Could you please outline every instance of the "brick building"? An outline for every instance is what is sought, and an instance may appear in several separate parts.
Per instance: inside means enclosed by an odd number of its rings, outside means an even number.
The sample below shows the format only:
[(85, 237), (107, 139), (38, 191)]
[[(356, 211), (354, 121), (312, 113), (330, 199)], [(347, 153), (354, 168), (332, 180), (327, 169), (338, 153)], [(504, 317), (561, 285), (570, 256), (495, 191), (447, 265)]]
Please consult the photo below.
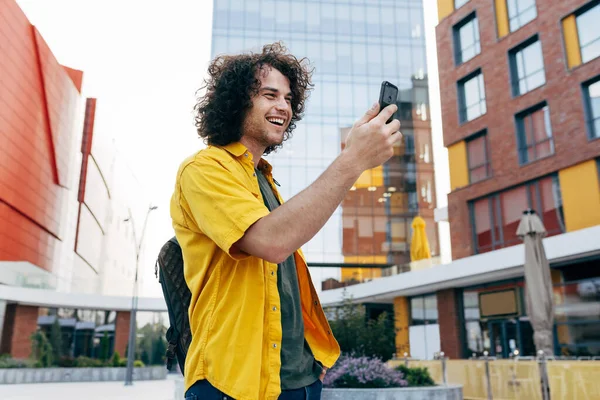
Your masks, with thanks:
[[(410, 346), (407, 352), (418, 357), (431, 357), (431, 348), (439, 348), (452, 358), (463, 358), (486, 351), (494, 356), (507, 358), (517, 349), (521, 355), (535, 355), (531, 325), (525, 309), (523, 268), (524, 249), (516, 232), (523, 210), (534, 209), (549, 232), (544, 244), (550, 262), (554, 291), (555, 312), (554, 347), (556, 355), (577, 356), (600, 356), (600, 151), (600, 1), (578, 0), (438, 0), (439, 21), (436, 30), (444, 145), (448, 148), (451, 186), (447, 208), (438, 215), (446, 215), (450, 224), (453, 262), (378, 280), (372, 283), (346, 288), (356, 300), (394, 303), (398, 323), (408, 325)], [(323, 304), (335, 305), (339, 298), (339, 290), (324, 292)]]

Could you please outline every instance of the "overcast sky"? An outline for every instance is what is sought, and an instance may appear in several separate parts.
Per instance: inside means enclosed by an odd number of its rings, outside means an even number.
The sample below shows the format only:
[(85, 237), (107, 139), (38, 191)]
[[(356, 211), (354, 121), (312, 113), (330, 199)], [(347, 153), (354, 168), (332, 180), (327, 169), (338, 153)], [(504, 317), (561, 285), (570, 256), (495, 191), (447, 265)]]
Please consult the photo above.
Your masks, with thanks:
[[(146, 189), (148, 200), (159, 207), (151, 216), (146, 238), (147, 262), (140, 273), (145, 277), (140, 295), (161, 296), (160, 288), (153, 278), (153, 260), (164, 242), (173, 235), (169, 213), (169, 202), (173, 189), (176, 170), (182, 160), (203, 146), (195, 131), (192, 111), (195, 101), (195, 91), (200, 87), (210, 60), (210, 51), (212, 20), (212, 0), (16, 0), (31, 21), (40, 32), (61, 64), (84, 71), (83, 95), (89, 97), (95, 97), (103, 107), (103, 125), (111, 127), (120, 153), (126, 156), (132, 169), (140, 182)], [(437, 174), (438, 204), (444, 206), (448, 188), (446, 152), (441, 145), (441, 123), (435, 109), (437, 85), (430, 75), (437, 77), (437, 62), (435, 58), (435, 48), (430, 46), (428, 53), (430, 84), (432, 88), (432, 122), (434, 130), (434, 160), (439, 170)], [(428, 45), (430, 45), (437, 16), (436, 0), (424, 0)], [(446, 240), (443, 236), (440, 241), (443, 247)]]

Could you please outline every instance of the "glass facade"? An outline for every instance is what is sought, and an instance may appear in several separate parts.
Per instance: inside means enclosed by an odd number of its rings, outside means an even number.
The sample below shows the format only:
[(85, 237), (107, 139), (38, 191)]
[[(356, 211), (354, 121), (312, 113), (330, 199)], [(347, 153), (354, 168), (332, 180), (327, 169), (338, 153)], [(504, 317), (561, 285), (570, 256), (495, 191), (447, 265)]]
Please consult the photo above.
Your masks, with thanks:
[[(396, 155), (384, 167), (365, 172), (343, 203), (324, 227), (303, 249), (309, 262), (324, 263), (356, 262), (361, 263), (378, 263), (405, 262), (409, 260), (410, 221), (419, 213), (426, 219), (432, 253), (437, 254), (437, 233), (433, 218), (435, 199), (426, 69), (423, 5), (421, 0), (338, 1), (292, 0), (214, 0), (212, 56), (259, 50), (265, 44), (281, 40), (297, 58), (307, 57), (314, 68), (313, 82), (315, 86), (307, 103), (305, 117), (281, 150), (268, 156), (283, 197), (288, 199), (315, 181), (340, 152), (344, 138), (352, 125), (378, 98), (381, 82), (386, 79), (400, 88), (398, 117), (402, 122), (402, 130), (406, 140), (397, 148)], [(355, 278), (359, 280), (380, 275), (382, 270), (376, 269), (363, 276), (361, 270), (350, 271), (343, 279)], [(340, 278), (337, 270), (328, 268), (313, 272), (316, 281), (328, 277)]]

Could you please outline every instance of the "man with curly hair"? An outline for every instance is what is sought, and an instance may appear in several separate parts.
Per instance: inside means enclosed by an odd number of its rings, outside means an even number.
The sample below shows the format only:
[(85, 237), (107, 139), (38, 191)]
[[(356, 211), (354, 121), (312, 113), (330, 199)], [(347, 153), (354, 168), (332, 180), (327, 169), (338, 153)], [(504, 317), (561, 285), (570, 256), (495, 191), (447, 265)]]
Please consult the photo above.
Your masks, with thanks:
[(185, 363), (186, 398), (255, 400), (270, 399), (320, 399), (323, 375), (336, 361), (340, 353), (312, 283), (304, 256), (299, 249), (323, 227), (363, 171), (379, 166), (393, 156), (393, 145), (401, 138), (398, 119), (386, 124), (397, 108), (393, 104), (380, 112), (377, 102), (352, 127), (342, 152), (315, 182), (285, 203), (278, 194), (270, 165), (261, 157), (282, 146), (303, 116), (305, 101), (312, 86), (311, 75), (306, 59), (298, 60), (279, 43), (264, 46), (262, 52), (218, 57), (211, 63), (205, 84), (206, 92), (195, 106), (197, 133), (205, 140), (207, 147), (184, 161), (178, 171), (171, 206), (173, 225), (183, 253), (185, 278), (192, 295), (189, 311), (192, 340)]

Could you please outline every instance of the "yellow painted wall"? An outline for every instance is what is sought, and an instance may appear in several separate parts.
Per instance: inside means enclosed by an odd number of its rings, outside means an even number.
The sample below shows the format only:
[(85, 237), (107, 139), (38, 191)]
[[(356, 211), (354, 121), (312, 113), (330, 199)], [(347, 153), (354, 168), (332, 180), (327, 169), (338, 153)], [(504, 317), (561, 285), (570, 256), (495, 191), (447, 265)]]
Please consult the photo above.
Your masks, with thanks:
[(559, 179), (563, 204), (563, 208), (566, 228), (567, 232), (573, 231), (597, 225), (600, 225), (600, 187), (597, 166), (595, 160), (590, 160), (559, 171)]
[(394, 302), (395, 325), (396, 335), (395, 341), (396, 347), (396, 357), (404, 357), (404, 353), (408, 353), (410, 357), (409, 328), (409, 305), (407, 297), (395, 297)]
[(563, 32), (563, 36), (564, 40), (568, 66), (570, 68), (574, 68), (582, 63), (580, 48), (577, 30), (576, 21), (575, 15), (571, 15), (566, 18), (562, 20)]
[(506, 0), (495, 0), (496, 22), (497, 23), (498, 37), (501, 38), (509, 34), (510, 33), (509, 26), (508, 14)]
[(466, 186), (469, 184), (469, 177), (467, 161), (467, 153), (465, 140), (448, 147), (449, 166), (450, 172), (451, 189), (452, 191), (458, 188)]
[(447, 16), (451, 14), (454, 10), (454, 0), (438, 0), (438, 21), (440, 21)]

